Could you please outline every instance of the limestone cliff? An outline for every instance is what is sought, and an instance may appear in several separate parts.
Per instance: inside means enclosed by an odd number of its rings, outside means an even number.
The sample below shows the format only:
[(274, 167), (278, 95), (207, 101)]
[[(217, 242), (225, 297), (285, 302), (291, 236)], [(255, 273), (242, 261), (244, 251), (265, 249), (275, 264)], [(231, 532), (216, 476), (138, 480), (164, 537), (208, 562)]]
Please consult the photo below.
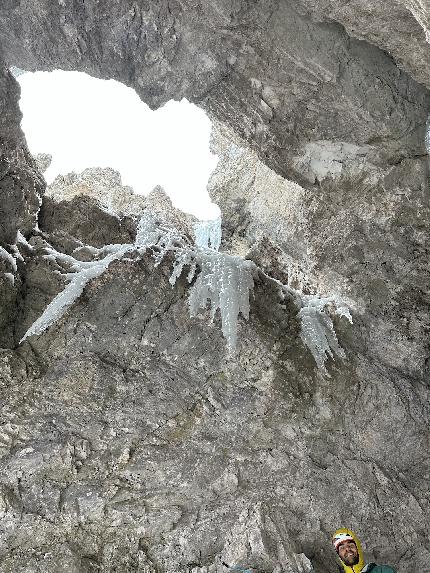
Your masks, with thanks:
[[(428, 159), (424, 139), (429, 108), (428, 9), (424, 2), (390, 0), (377, 6), (365, 0), (340, 1), (139, 1), (9, 0), (0, 6), (1, 69), (0, 86), (0, 384), (2, 393), (0, 439), (0, 572), (225, 572), (235, 567), (262, 573), (327, 573), (337, 570), (329, 534), (341, 524), (355, 529), (365, 542), (367, 559), (393, 564), (399, 573), (428, 570), (430, 560), (429, 523), (429, 230)], [(207, 110), (217, 123), (214, 146), (222, 158), (209, 186), (224, 214), (225, 248), (252, 259), (258, 267), (248, 321), (240, 319), (237, 354), (228, 355), (217, 316), (211, 324), (206, 313), (189, 318), (187, 272), (171, 287), (172, 254), (155, 267), (152, 252), (115, 261), (88, 285), (67, 313), (41, 335), (18, 341), (66, 283), (58, 262), (45, 256), (49, 246), (87, 262), (107, 243), (129, 244), (136, 236), (137, 212), (122, 209), (130, 193), (114, 176), (92, 172), (56, 182), (62, 201), (50, 191), (43, 199), (44, 183), (20, 130), (19, 87), (7, 67), (27, 69), (75, 69), (130, 84), (152, 108), (185, 96)], [(280, 284), (347, 301), (354, 321), (332, 316), (345, 357), (326, 362), (330, 378), (321, 374), (302, 338), (298, 309)], [(172, 210), (158, 190), (151, 205), (157, 212), (190, 236), (189, 220)]]

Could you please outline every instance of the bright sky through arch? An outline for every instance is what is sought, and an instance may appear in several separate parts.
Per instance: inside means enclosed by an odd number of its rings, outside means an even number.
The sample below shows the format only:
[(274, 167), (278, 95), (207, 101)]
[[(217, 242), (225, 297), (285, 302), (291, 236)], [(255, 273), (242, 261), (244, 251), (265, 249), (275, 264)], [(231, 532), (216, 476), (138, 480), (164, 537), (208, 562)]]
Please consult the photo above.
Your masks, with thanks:
[(171, 198), (175, 206), (202, 219), (213, 219), (219, 215), (219, 209), (211, 201), (206, 190), (208, 178), (216, 166), (218, 157), (210, 153), (209, 146), (211, 123), (204, 112), (186, 100), (179, 102), (171, 101), (157, 111), (152, 111), (138, 96), (134, 90), (114, 80), (101, 80), (79, 72), (67, 72), (58, 70), (53, 72), (24, 73), (17, 78), (21, 86), (20, 106), (23, 114), (22, 127), (25, 133), (30, 150), (34, 154), (41, 152), (53, 154), (53, 161), (45, 176), (49, 184), (59, 174), (65, 174), (72, 171), (79, 172), (88, 167), (112, 167), (121, 173), (123, 184), (132, 186), (135, 193), (147, 195), (157, 184), (162, 186)]

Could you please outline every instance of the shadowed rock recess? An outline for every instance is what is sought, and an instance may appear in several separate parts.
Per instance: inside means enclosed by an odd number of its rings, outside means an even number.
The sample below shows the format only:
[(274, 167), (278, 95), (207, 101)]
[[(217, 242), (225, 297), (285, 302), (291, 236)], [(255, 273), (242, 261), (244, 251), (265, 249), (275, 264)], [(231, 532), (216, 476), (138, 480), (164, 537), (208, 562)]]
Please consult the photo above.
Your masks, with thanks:
[[(331, 573), (337, 570), (329, 534), (339, 526), (351, 527), (364, 539), (367, 559), (392, 564), (399, 573), (430, 570), (429, 346), (429, 230), (428, 159), (424, 141), (430, 102), (430, 55), (427, 1), (389, 0), (385, 2), (324, 0), (275, 1), (113, 0), (8, 0), (0, 5), (0, 572), (219, 573), (242, 567), (253, 573)], [(237, 354), (228, 354), (217, 314), (212, 324), (205, 312), (189, 318), (187, 268), (173, 287), (169, 282), (174, 258), (168, 253), (157, 267), (150, 249), (140, 257), (131, 252), (90, 281), (68, 311), (42, 334), (20, 339), (65, 285), (64, 269), (46, 252), (50, 246), (85, 263), (107, 244), (134, 243), (138, 216), (148, 208), (191, 240), (191, 219), (175, 212), (159, 189), (148, 200), (135, 199), (112, 170), (92, 170), (58, 179), (43, 199), (45, 182), (26, 146), (20, 127), (19, 86), (8, 69), (12, 66), (28, 70), (75, 69), (128, 84), (153, 108), (184, 96), (208, 111), (214, 121), (213, 148), (221, 159), (208, 187), (223, 211), (224, 250), (251, 259), (257, 265), (248, 321), (239, 318)], [(279, 284), (345, 302), (351, 310), (353, 323), (333, 314), (336, 335), (346, 355), (326, 362), (329, 377), (322, 374), (302, 339), (298, 309)]]

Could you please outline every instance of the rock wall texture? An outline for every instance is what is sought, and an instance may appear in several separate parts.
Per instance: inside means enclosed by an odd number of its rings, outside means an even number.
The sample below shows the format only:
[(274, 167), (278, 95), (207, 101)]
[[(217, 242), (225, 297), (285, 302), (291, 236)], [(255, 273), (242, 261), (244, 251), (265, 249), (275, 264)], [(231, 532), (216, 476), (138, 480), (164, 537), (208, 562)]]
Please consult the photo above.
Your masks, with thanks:
[[(214, 135), (213, 148), (221, 158), (209, 186), (212, 199), (219, 204), (224, 215), (226, 247), (251, 258), (260, 257), (257, 261), (260, 265), (270, 250), (278, 253), (268, 266), (273, 277), (275, 267), (282, 281), (287, 283), (288, 277), (301, 287), (327, 295), (336, 295), (350, 304), (368, 327), (368, 352), (375, 355), (375, 360), (424, 383), (430, 379), (427, 339), (430, 325), (428, 288), (430, 284), (429, 251), (430, 208), (427, 183), (427, 157), (407, 160), (385, 169), (368, 170), (351, 175), (349, 181), (334, 171), (324, 178), (318, 191), (305, 189), (284, 179), (262, 164), (254, 153), (243, 148), (231, 132), (220, 129)], [(314, 156), (312, 160), (321, 170), (321, 162)]]
[[(348, 3), (350, 16), (337, 19), (346, 26), (355, 18), (358, 23), (357, 36), (368, 38), (372, 43), (354, 39), (333, 17), (328, 23), (331, 2), (282, 2), (275, 0), (259, 2), (219, 0), (215, 2), (165, 0), (161, 2), (109, 1), (102, 4), (94, 0), (83, 3), (72, 1), (33, 0), (3, 3), (0, 12), (0, 30), (6, 63), (25, 69), (79, 69), (100, 77), (114, 78), (133, 87), (150, 106), (157, 107), (172, 98), (186, 97), (202, 106), (231, 126), (256, 148), (263, 160), (280, 173), (298, 179), (301, 173), (296, 164), (306, 153), (308, 144), (329, 141), (345, 142), (353, 145), (353, 157), (360, 161), (364, 153), (369, 162), (393, 161), (422, 152), (424, 128), (430, 106), (427, 90), (395, 64), (391, 56), (376, 46), (388, 47), (370, 34), (367, 11), (356, 6), (359, 2)], [(424, 70), (428, 70), (429, 54), (422, 29), (417, 25), (408, 33), (409, 47), (399, 46), (399, 51)], [(382, 30), (397, 29), (398, 10), (390, 11), (393, 0), (373, 13), (371, 26)], [(414, 22), (409, 11), (406, 22)], [(421, 45), (420, 53), (415, 53), (415, 45)], [(384, 22), (376, 16), (383, 12)], [(325, 13), (325, 22), (317, 21)]]
[(356, 0), (346, 3), (341, 3), (329, 0), (318, 1), (312, 0), (304, 0), (298, 2), (306, 14), (315, 20), (325, 22), (335, 21), (343, 25), (349, 34), (357, 38), (366, 40), (387, 52), (395, 59), (398, 66), (406, 70), (422, 84), (429, 85), (428, 69), (421, 64), (429, 59), (430, 52), (429, 42), (430, 36), (430, 6), (426, 0), (395, 0), (382, 4), (375, 4), (367, 0)]
[[(390, 0), (375, 7), (365, 0), (339, 1), (140, 1), (8, 0), (0, 6), (0, 247), (0, 572), (63, 572), (220, 573), (239, 566), (255, 573), (331, 573), (338, 568), (330, 545), (330, 533), (341, 524), (355, 529), (365, 542), (367, 559), (393, 564), (399, 573), (430, 569), (429, 520), (429, 233), (428, 160), (423, 138), (430, 104), (426, 3)], [(185, 96), (210, 112), (217, 122), (213, 144), (222, 159), (210, 183), (211, 194), (222, 207), (225, 225), (224, 248), (253, 259), (258, 266), (249, 321), (240, 320), (238, 353), (228, 356), (217, 316), (213, 324), (205, 314), (189, 318), (186, 276), (170, 286), (171, 257), (155, 267), (151, 252), (114, 262), (104, 274), (90, 282), (68, 312), (42, 335), (18, 341), (64, 285), (64, 268), (45, 256), (49, 245), (88, 262), (105, 243), (129, 243), (135, 236), (138, 215), (149, 206), (158, 216), (190, 236), (190, 220), (175, 212), (158, 189), (146, 203), (127, 204), (130, 194), (113, 171), (95, 170), (59, 179), (42, 200), (45, 186), (20, 130), (19, 89), (7, 66), (25, 69), (77, 69), (130, 84), (151, 107)], [(330, 378), (322, 376), (300, 337), (300, 322), (293, 302), (268, 275), (305, 292), (337, 297), (351, 305), (354, 323), (334, 317), (335, 330), (347, 356), (327, 362)]]
[[(92, 283), (68, 314), (41, 337), (33, 337), (16, 350), (2, 350), (2, 449), (1, 466), (2, 534), (1, 539), (2, 571), (226, 571), (225, 563), (258, 571), (332, 571), (336, 568), (329, 544), (330, 531), (339, 523), (355, 524), (361, 534), (372, 541), (369, 556), (396, 564), (402, 572), (413, 566), (424, 570), (429, 558), (426, 535), (428, 511), (427, 410), (425, 387), (417, 381), (394, 372), (375, 360), (366, 347), (366, 325), (351, 326), (342, 318), (337, 325), (338, 335), (347, 352), (347, 359), (330, 367), (331, 380), (316, 375), (313, 360), (298, 337), (299, 326), (291, 305), (265, 277), (256, 281), (250, 320), (240, 325), (238, 354), (228, 359), (218, 323), (208, 327), (208, 316), (188, 318), (185, 279), (173, 288), (168, 281), (172, 267), (169, 259), (156, 269), (150, 253), (144, 260), (132, 259), (112, 264), (108, 272)], [(62, 286), (44, 255), (44, 239), (34, 236), (25, 254), (25, 289), (15, 326), (18, 339)], [(95, 224), (102, 218), (84, 197), (73, 225), (76, 247), (97, 242), (85, 221), (93, 215)], [(65, 201), (44, 218), (65, 212), (74, 217)]]
[(18, 228), (29, 234), (36, 224), (38, 211), (44, 187), (44, 183), (36, 168), (36, 164), (28, 151), (24, 138), (19, 126), (21, 115), (18, 104), (19, 94), (19, 86), (4, 64), (0, 63), (1, 70), (0, 87), (1, 116), (0, 121), (0, 193), (1, 197), (0, 208), (0, 244), (14, 243)]

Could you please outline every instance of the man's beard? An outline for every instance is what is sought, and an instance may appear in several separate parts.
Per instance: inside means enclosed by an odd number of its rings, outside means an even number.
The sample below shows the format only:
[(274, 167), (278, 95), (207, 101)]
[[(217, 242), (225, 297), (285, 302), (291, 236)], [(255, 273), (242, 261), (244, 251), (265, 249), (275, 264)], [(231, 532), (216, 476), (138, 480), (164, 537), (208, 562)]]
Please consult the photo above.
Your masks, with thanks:
[(359, 558), (358, 554), (354, 553), (351, 552), (344, 556), (342, 560), (343, 560), (346, 565), (354, 565), (358, 564), (359, 560)]

